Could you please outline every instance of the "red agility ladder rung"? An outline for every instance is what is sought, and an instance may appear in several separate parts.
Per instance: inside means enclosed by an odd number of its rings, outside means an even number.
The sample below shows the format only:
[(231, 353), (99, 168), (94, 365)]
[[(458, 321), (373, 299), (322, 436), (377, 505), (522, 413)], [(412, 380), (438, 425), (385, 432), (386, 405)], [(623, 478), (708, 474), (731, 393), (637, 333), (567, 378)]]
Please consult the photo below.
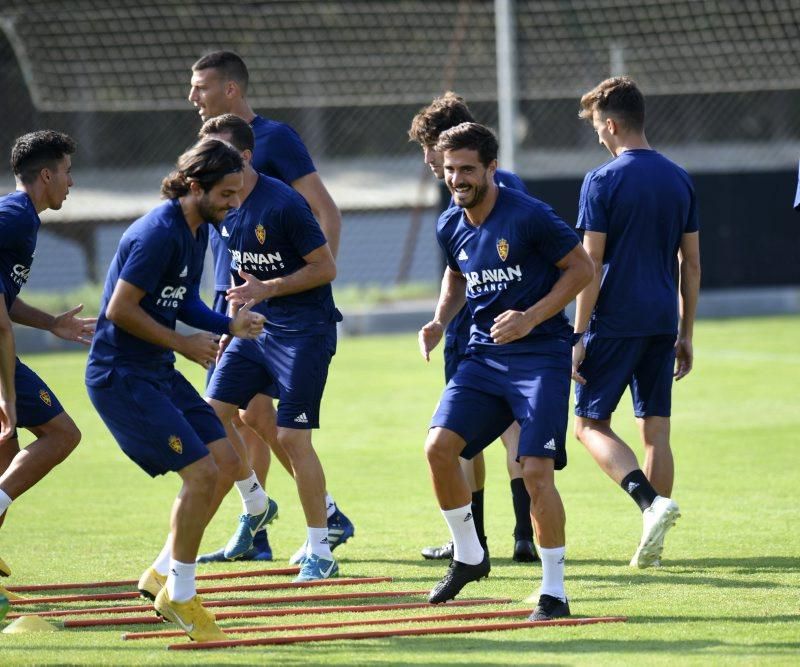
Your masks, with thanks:
[[(361, 626), (438, 621), (469, 620), (487, 618), (527, 616), (531, 614), (530, 608), (516, 610), (465, 612), (451, 614), (443, 613), (426, 616), (411, 616), (375, 619), (325, 622), (321, 623), (262, 626), (249, 626), (234, 628), (224, 628), (225, 633), (285, 632), (290, 631), (357, 626)], [(176, 637), (185, 636), (184, 632), (180, 630), (173, 631), (157, 631), (130, 633), (126, 633), (121, 636), (124, 640)], [(482, 605), (488, 604), (483, 601), (461, 601), (463, 606), (471, 606), (477, 602)], [(452, 603), (445, 607), (453, 607)], [(419, 607), (426, 606), (420, 603)]]
[[(402, 597), (427, 594), (427, 590), (419, 591), (388, 591), (344, 592), (289, 596), (242, 598), (226, 600), (222, 599), (203, 600), (204, 606), (212, 608), (222, 607), (251, 606), (261, 604), (279, 604), (315, 601), (337, 600), (367, 598)], [(141, 605), (62, 609), (55, 610), (37, 611), (36, 615), (47, 617), (82, 615), (91, 615), (109, 613), (125, 613), (153, 611), (152, 604)], [(22, 612), (8, 614), (7, 618), (11, 620), (26, 614)]]
[[(27, 592), (57, 590), (75, 590), (95, 588), (105, 588), (134, 586), (139, 582), (135, 580), (120, 580), (118, 581), (109, 581), (74, 583), (58, 583), (12, 586), (6, 588), (11, 592)], [(216, 580), (297, 574), (300, 571), (298, 567), (267, 569), (233, 572), (214, 573), (197, 575), (195, 580)]]
[[(354, 578), (330, 579), (300, 582), (222, 586), (197, 588), (197, 594), (229, 592), (244, 592), (306, 588), (321, 586), (335, 586), (358, 585), (388, 582), (392, 581), (392, 577), (373, 577), (369, 578)], [(122, 592), (118, 593), (108, 593), (86, 594), (43, 597), (36, 597), (10, 601), (13, 606), (51, 603), (87, 601), (106, 601), (134, 599), (140, 596), (139, 592)]]
[(199, 643), (195, 642), (168, 645), (170, 650), (196, 650), (226, 648), (240, 646), (252, 646), (301, 643), (338, 640), (343, 639), (354, 640), (393, 637), (398, 636), (413, 636), (447, 634), (459, 634), (555, 626), (570, 626), (600, 623), (625, 622), (627, 617), (600, 617), (596, 618), (569, 618), (544, 621), (531, 621), (455, 626), (433, 626), (405, 629), (394, 629), (309, 635), (296, 635)]

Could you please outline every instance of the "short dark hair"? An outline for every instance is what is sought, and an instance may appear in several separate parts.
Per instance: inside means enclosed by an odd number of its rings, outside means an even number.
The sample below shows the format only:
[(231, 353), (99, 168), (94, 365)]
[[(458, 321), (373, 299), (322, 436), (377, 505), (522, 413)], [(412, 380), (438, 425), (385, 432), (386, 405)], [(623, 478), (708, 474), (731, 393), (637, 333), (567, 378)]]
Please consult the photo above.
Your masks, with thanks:
[(212, 69), (219, 70), (225, 80), (233, 80), (239, 85), (243, 93), (246, 93), (249, 80), (249, 75), (247, 67), (243, 59), (237, 53), (230, 51), (216, 51), (203, 56), (191, 66), (193, 71), (198, 71), (206, 69)]
[(442, 132), (465, 122), (474, 122), (474, 118), (463, 98), (452, 91), (448, 91), (442, 96), (434, 99), (431, 104), (423, 108), (414, 116), (408, 134), (410, 141), (415, 141), (423, 146), (431, 146), (436, 144)]
[(24, 184), (29, 184), (35, 181), (41, 170), (45, 168), (55, 169), (55, 164), (66, 156), (75, 153), (77, 144), (69, 135), (51, 130), (40, 130), (23, 135), (16, 140), (12, 148), (10, 162), (13, 173)]
[(580, 101), (581, 109), (578, 116), (591, 122), (595, 110), (611, 117), (626, 129), (640, 132), (644, 129), (645, 115), (645, 102), (644, 97), (634, 80), (626, 76), (607, 78), (590, 91), (583, 95)]
[(497, 159), (498, 149), (498, 142), (493, 132), (489, 128), (474, 122), (466, 122), (444, 131), (439, 137), (435, 150), (444, 152), (448, 151), (465, 149), (477, 151), (480, 162), (486, 167), (493, 161)]
[(185, 151), (178, 159), (176, 163), (176, 169), (167, 176), (162, 182), (161, 193), (164, 198), (173, 199), (183, 196), (188, 193), (191, 182), (197, 182), (206, 193), (228, 174), (241, 172), (245, 166), (241, 156), (231, 145), (226, 142), (215, 139), (204, 139)]
[(229, 143), (240, 151), (248, 150), (253, 151), (255, 143), (254, 134), (251, 126), (242, 118), (233, 114), (223, 114), (206, 120), (198, 133), (198, 139), (202, 139), (210, 135), (227, 135)]

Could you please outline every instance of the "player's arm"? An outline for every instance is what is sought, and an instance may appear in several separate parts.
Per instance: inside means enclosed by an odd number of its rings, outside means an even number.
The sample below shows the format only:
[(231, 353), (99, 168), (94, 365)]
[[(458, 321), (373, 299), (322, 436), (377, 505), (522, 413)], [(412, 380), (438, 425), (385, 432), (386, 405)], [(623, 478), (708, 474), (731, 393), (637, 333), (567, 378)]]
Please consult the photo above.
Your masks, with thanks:
[(236, 304), (254, 304), (270, 298), (285, 296), (309, 290), (332, 282), (336, 276), (336, 266), (329, 245), (326, 243), (302, 257), (306, 263), (303, 267), (292, 273), (285, 276), (263, 281), (259, 281), (256, 277), (240, 269), (239, 275), (245, 282), (228, 290), (228, 300)]
[(701, 278), (699, 232), (690, 232), (682, 235), (679, 250), (679, 303), (680, 321), (678, 338), (676, 344), (676, 366), (674, 374), (676, 380), (680, 380), (691, 371), (693, 363), (693, 348), (692, 344), (693, 330)]
[(459, 272), (454, 270), (448, 266), (445, 270), (441, 284), (440, 293), (433, 319), (422, 327), (418, 334), (418, 340), (420, 351), (426, 361), (430, 361), (430, 353), (440, 341), (447, 326), (466, 303), (466, 278)]
[(207, 333), (201, 333), (185, 336), (172, 329), (157, 322), (141, 307), (140, 303), (146, 292), (142, 289), (120, 278), (117, 282), (113, 293), (106, 308), (106, 317), (117, 326), (134, 336), (152, 344), (175, 351), (189, 359), (206, 367), (215, 360), (217, 349), (217, 336)]
[(177, 314), (178, 319), (195, 328), (221, 335), (228, 335), (251, 339), (258, 337), (266, 320), (262, 314), (249, 312), (251, 303), (238, 309), (233, 318), (216, 312), (207, 306), (199, 296), (199, 284), (192, 284), (189, 289)]
[(291, 186), (304, 197), (309, 205), (325, 236), (334, 260), (338, 253), (342, 223), (340, 211), (325, 186), (319, 174), (315, 171), (307, 174), (291, 182)]
[(554, 265), (562, 271), (560, 277), (545, 296), (525, 311), (508, 310), (496, 317), (490, 333), (495, 343), (500, 344), (508, 343), (528, 335), (533, 328), (560, 312), (592, 279), (595, 272), (593, 262), (580, 243), (579, 243)]
[(16, 406), (15, 369), (16, 359), (14, 334), (10, 317), (2, 294), (0, 294), (0, 443), (11, 437), (16, 426)]
[(82, 303), (67, 312), (54, 316), (26, 303), (18, 297), (14, 302), (9, 312), (9, 316), (13, 322), (34, 328), (49, 331), (58, 337), (62, 339), (89, 345), (95, 330), (96, 318), (81, 318), (75, 316), (84, 309)]
[(601, 283), (603, 261), (607, 238), (607, 234), (601, 232), (588, 231), (584, 232), (583, 246), (594, 265), (594, 274), (592, 280), (578, 295), (576, 299), (575, 332), (582, 336), (573, 347), (572, 379), (581, 384), (585, 384), (585, 379), (579, 374), (579, 368), (585, 357), (585, 349), (582, 335), (586, 330), (598, 299)]

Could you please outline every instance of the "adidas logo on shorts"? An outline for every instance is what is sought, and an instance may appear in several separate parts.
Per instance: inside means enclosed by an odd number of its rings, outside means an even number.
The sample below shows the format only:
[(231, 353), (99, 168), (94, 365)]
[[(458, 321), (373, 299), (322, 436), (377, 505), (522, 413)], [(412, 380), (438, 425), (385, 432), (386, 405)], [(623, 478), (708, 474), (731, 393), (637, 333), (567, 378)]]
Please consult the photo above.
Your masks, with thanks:
[(457, 257), (458, 262), (459, 261), (464, 261), (468, 260), (468, 256), (463, 248), (462, 248), (460, 252)]
[(555, 441), (552, 437), (544, 446), (544, 449), (555, 451), (556, 450), (556, 446)]
[(299, 423), (307, 424), (308, 420), (307, 416), (305, 412), (304, 412), (294, 418), (294, 422)]

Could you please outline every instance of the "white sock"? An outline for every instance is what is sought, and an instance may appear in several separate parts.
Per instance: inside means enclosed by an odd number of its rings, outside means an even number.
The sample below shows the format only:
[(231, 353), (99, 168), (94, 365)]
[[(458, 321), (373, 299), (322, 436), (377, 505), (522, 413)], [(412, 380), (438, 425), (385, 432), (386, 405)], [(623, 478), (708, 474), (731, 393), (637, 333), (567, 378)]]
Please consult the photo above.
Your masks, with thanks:
[(326, 504), (327, 518), (330, 518), (336, 511), (336, 504), (333, 498), (330, 494), (326, 492), (325, 500)]
[(0, 517), (6, 511), (12, 502), (12, 500), (5, 492), (0, 489)]
[(163, 548), (151, 566), (159, 575), (166, 575), (169, 571), (172, 547), (172, 535), (169, 533)]
[(243, 506), (243, 511), (245, 514), (254, 515), (263, 513), (267, 506), (268, 498), (266, 493), (257, 479), (255, 473), (251, 471), (251, 475), (246, 479), (235, 482), (236, 487), (240, 494)]
[(333, 559), (328, 540), (328, 527), (322, 528), (307, 527), (308, 542), (307, 553), (312, 553), (322, 558), (329, 560)]
[(476, 530), (471, 510), (471, 503), (463, 507), (450, 510), (440, 510), (450, 530), (454, 545), (454, 560), (471, 565), (476, 565), (482, 562), (484, 555), (484, 551), (478, 539)]
[(195, 562), (189, 563), (184, 563), (171, 558), (169, 562), (169, 571), (167, 581), (167, 588), (169, 597), (171, 601), (183, 602), (193, 598), (196, 594), (195, 576), (196, 566)]
[(542, 577), (542, 582), (539, 595), (546, 594), (560, 599), (566, 602), (566, 596), (564, 588), (564, 579), (565, 547), (548, 548), (544, 548), (540, 546), (539, 551), (541, 561)]

